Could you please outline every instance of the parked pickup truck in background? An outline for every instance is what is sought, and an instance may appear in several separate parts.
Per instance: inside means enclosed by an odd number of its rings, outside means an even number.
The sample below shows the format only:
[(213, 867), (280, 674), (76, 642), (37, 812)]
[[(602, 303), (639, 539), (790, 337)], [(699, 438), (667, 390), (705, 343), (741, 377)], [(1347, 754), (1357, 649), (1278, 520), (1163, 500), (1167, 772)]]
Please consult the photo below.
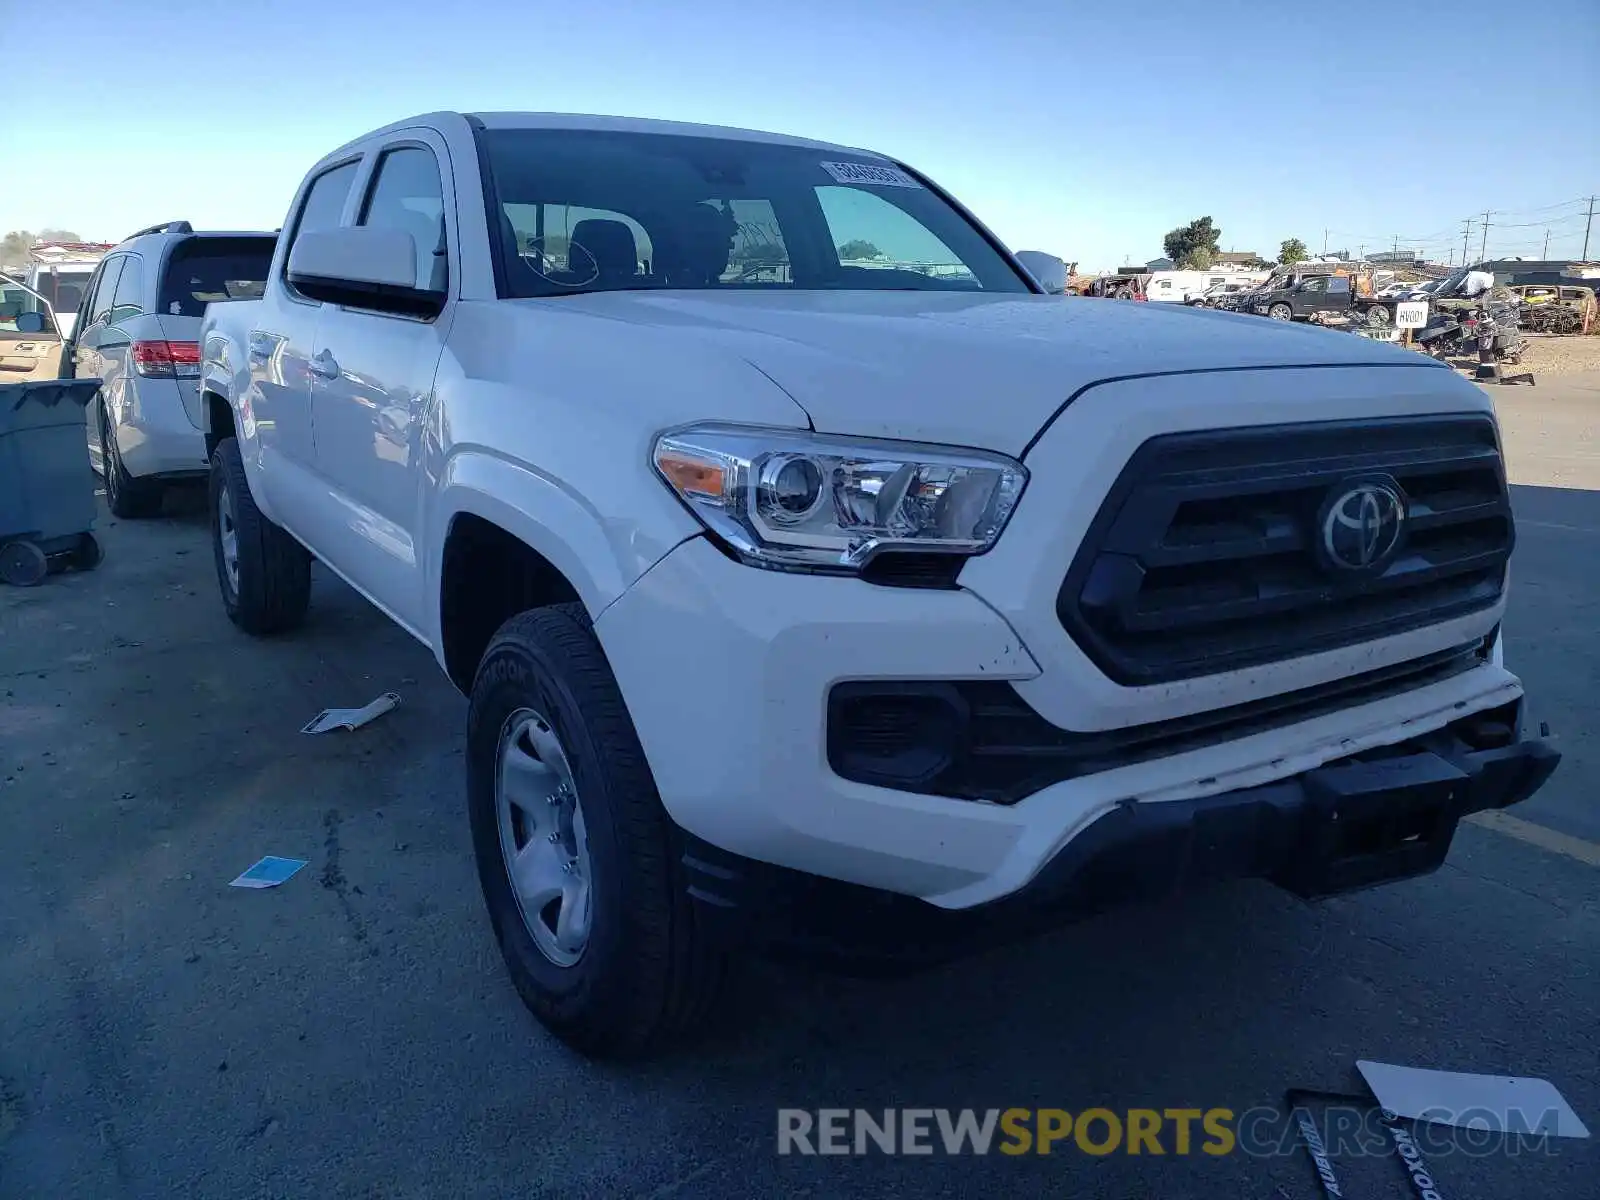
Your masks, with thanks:
[(1391, 324), (1397, 299), (1381, 297), (1374, 293), (1371, 271), (1337, 272), (1324, 271), (1292, 272), (1276, 275), (1251, 296), (1252, 312), (1279, 320), (1309, 320), (1313, 315), (1356, 313), (1369, 324), (1380, 326)]
[[(423, 643), (469, 701), (465, 787), (482, 892), (512, 980), (543, 1023), (586, 1054), (639, 1054), (703, 1017), (735, 952), (780, 943), (857, 959), (927, 961), (1097, 907), (1233, 876), (1260, 876), (1312, 897), (1414, 876), (1440, 865), (1463, 813), (1520, 802), (1543, 783), (1559, 757), (1528, 723), (1520, 681), (1501, 663), (1500, 632), (1514, 532), (1494, 413), (1486, 395), (1430, 359), (1365, 340), (1171, 305), (1110, 305), (1050, 295), (972, 215), (912, 167), (869, 151), (746, 131), (607, 118), (441, 113), (399, 122), (338, 148), (311, 168), (283, 225), (263, 299), (213, 306), (201, 331), (214, 550), (223, 604), (241, 630), (276, 635), (306, 618), (313, 555)], [(893, 251), (865, 266), (838, 249), (860, 240)]]

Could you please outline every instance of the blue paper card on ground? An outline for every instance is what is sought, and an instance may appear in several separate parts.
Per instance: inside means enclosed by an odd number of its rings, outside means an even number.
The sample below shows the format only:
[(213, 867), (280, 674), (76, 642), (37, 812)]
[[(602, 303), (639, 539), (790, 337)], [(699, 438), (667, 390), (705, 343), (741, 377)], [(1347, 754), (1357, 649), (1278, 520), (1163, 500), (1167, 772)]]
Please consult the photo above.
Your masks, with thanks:
[(275, 887), (286, 881), (307, 865), (307, 861), (266, 855), (231, 882), (229, 886), (255, 889)]

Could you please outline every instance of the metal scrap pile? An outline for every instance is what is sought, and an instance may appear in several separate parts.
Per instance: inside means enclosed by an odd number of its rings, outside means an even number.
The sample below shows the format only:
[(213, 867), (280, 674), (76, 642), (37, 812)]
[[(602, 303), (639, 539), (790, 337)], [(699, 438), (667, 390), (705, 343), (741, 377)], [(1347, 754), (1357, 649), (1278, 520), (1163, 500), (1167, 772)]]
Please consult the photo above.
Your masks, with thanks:
[(1510, 289), (1521, 299), (1521, 327), (1530, 332), (1560, 335), (1586, 334), (1596, 327), (1596, 302), (1595, 289), (1588, 287), (1527, 284), (1514, 286)]

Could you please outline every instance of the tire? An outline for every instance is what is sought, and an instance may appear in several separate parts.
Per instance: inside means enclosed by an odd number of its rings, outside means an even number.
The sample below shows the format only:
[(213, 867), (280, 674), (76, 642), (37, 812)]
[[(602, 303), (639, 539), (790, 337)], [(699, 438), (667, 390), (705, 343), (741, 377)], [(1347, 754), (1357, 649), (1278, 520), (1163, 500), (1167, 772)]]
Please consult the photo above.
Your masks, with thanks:
[(1375, 329), (1387, 327), (1390, 323), (1390, 315), (1388, 309), (1381, 305), (1376, 305), (1367, 309), (1364, 315), (1364, 319), (1368, 326)]
[[(229, 619), (243, 631), (254, 636), (269, 636), (293, 629), (303, 622), (309, 603), (311, 557), (308, 551), (258, 510), (252, 498), (237, 441), (229, 437), (220, 442), (212, 455), (209, 485), (210, 530), (219, 587)], [(225, 526), (231, 531), (233, 563), (230, 568), (223, 530)]]
[(24, 539), (16, 539), (0, 545), (0, 582), (19, 587), (32, 587), (43, 581), (49, 573), (49, 559), (42, 549), (34, 542)]
[(98, 541), (92, 533), (86, 532), (80, 536), (79, 542), (72, 555), (72, 565), (79, 571), (92, 571), (103, 561), (103, 551)]
[[(528, 1009), (555, 1036), (582, 1054), (596, 1058), (636, 1058), (654, 1052), (696, 1029), (712, 1009), (726, 975), (726, 957), (701, 928), (681, 874), (682, 836), (665, 813), (633, 724), (608, 664), (581, 605), (565, 604), (521, 613), (500, 628), (483, 657), (471, 689), (467, 741), (468, 807), (480, 882), (494, 932), (513, 983)], [(498, 778), (507, 735), (531, 711), (542, 734), (554, 735), (582, 817), (587, 937), (575, 961), (559, 962), (539, 944), (514, 885), (508, 859), (517, 849), (503, 850), (504, 829)], [(536, 844), (531, 831), (524, 851)]]
[(1283, 321), (1288, 321), (1292, 320), (1292, 309), (1288, 304), (1278, 303), (1273, 305), (1269, 308), (1268, 315), (1271, 319)]
[(109, 419), (102, 404), (100, 408), (99, 426), (103, 476), (108, 507), (113, 516), (123, 519), (145, 519), (160, 516), (165, 488), (157, 481), (136, 479), (127, 472), (120, 457), (115, 438), (111, 436)]

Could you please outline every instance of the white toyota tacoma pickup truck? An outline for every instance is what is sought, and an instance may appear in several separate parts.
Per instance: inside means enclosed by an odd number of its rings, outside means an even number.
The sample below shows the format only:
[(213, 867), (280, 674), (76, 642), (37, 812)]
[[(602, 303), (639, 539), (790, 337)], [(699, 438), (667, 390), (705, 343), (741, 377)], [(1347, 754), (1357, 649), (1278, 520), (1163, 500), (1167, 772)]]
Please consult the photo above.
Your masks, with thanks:
[(1055, 298), (973, 215), (914, 168), (868, 151), (740, 130), (605, 118), (444, 112), (397, 123), (343, 146), (312, 167), (286, 219), (263, 300), (215, 306), (202, 332), (216, 566), (228, 615), (249, 634), (278, 634), (305, 618), (313, 555), (429, 648), (469, 704), (466, 788), (478, 868), (494, 930), (519, 993), (549, 1029), (589, 1054), (642, 1053), (701, 1016), (735, 950), (778, 943), (863, 963), (936, 957), (1092, 908), (1250, 876), (1314, 897), (1413, 876), (1439, 866), (1463, 814), (1526, 799), (1557, 765), (1499, 651), (1514, 526), (1495, 417), (1486, 394), (1422, 355), (1347, 335), (1188, 308)]

